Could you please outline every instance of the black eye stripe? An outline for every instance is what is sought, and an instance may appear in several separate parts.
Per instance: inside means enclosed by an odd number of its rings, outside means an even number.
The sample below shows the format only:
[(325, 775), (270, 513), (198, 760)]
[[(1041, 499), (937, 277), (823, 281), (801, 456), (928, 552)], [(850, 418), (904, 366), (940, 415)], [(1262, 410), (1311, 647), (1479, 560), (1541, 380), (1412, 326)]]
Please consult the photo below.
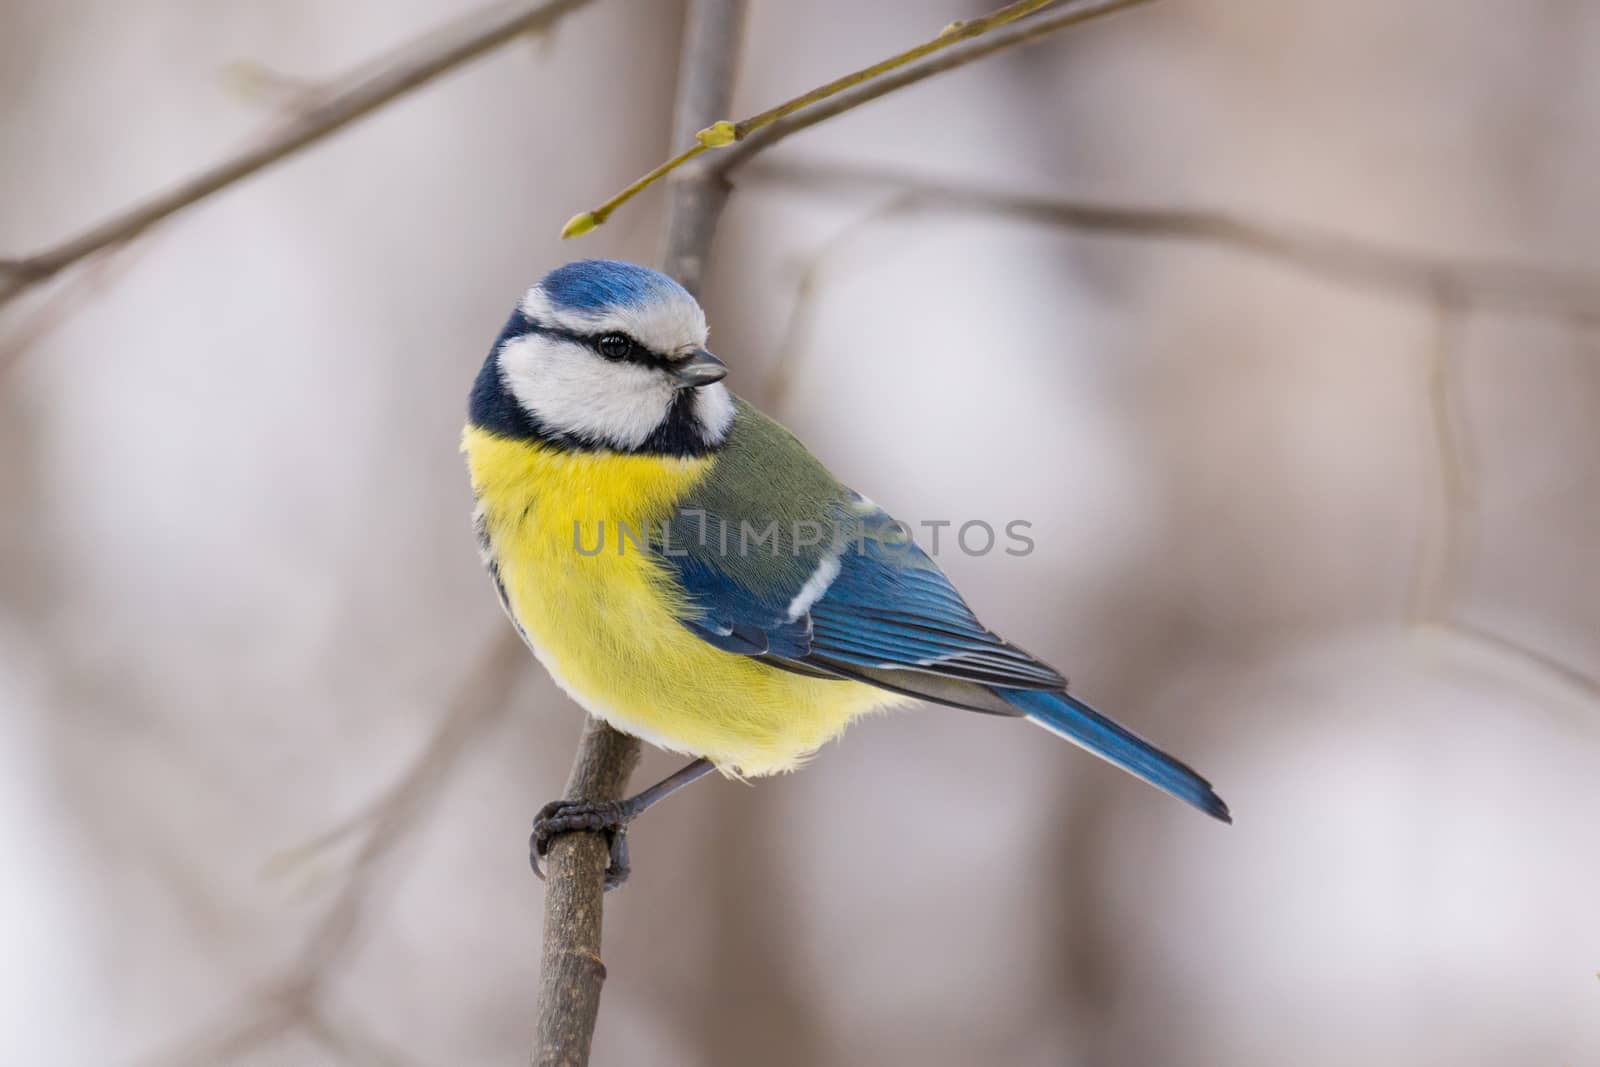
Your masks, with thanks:
[[(673, 365), (673, 361), (649, 349), (631, 336), (616, 330), (593, 334), (587, 334), (543, 324), (527, 318), (525, 332), (558, 338), (584, 346), (603, 358), (616, 362), (629, 362), (651, 367), (666, 368)], [(602, 343), (618, 338), (628, 343), (628, 351), (623, 355), (610, 355), (602, 349)]]

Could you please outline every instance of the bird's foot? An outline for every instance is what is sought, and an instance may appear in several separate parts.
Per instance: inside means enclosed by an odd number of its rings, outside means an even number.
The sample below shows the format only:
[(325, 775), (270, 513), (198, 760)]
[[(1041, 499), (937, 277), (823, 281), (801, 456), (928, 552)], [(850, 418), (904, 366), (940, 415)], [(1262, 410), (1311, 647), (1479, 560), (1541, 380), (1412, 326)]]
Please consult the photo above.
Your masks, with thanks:
[(630, 798), (618, 801), (593, 802), (558, 800), (546, 805), (535, 818), (530, 843), (530, 861), (535, 874), (544, 879), (540, 863), (554, 838), (562, 834), (577, 832), (602, 833), (607, 835), (609, 862), (605, 878), (605, 890), (615, 889), (626, 882), (630, 873), (626, 832), (628, 823), (663, 798), (716, 769), (710, 760), (700, 757), (654, 785)]
[(607, 838), (609, 861), (605, 876), (605, 890), (609, 891), (625, 884), (630, 873), (626, 834), (627, 824), (637, 812), (630, 811), (626, 801), (592, 802), (557, 800), (544, 806), (534, 820), (529, 844), (531, 865), (535, 874), (542, 880), (544, 876), (540, 861), (547, 853), (551, 842), (559, 835), (578, 832), (604, 833)]

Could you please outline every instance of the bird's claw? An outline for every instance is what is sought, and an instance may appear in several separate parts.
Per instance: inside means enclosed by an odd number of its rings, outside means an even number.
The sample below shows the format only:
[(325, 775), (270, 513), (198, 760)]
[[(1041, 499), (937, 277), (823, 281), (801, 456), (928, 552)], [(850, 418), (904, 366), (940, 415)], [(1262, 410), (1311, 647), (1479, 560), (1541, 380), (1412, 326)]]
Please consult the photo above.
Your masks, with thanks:
[(545, 876), (539, 860), (547, 854), (551, 842), (559, 835), (577, 832), (604, 833), (607, 839), (609, 860), (605, 876), (605, 891), (620, 887), (627, 881), (630, 871), (626, 833), (628, 818), (621, 803), (558, 800), (545, 805), (535, 818), (529, 844), (531, 868), (542, 881)]

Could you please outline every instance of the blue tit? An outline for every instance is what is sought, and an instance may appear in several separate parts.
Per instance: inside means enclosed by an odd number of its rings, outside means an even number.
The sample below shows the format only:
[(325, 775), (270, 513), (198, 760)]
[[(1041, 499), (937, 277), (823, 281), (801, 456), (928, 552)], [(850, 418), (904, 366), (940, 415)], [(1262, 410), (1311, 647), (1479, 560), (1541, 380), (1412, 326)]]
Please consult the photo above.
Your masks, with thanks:
[(476, 502), (475, 526), (481, 554), (510, 620), (557, 683), (593, 716), (659, 747), (697, 757), (684, 770), (627, 802), (598, 806), (556, 801), (535, 821), (534, 863), (555, 834), (577, 830), (608, 831), (613, 845), (613, 881), (625, 868), (617, 846), (626, 823), (647, 805), (711, 770), (750, 778), (795, 769), (863, 712), (918, 700), (1031, 721), (1222, 821), (1231, 821), (1227, 807), (1201, 775), (1068, 693), (1058, 671), (987, 629), (928, 555), (882, 509), (838, 482), (792, 433), (726, 390), (726, 366), (707, 350), (707, 319), (693, 295), (661, 273), (621, 261), (585, 260), (559, 267), (527, 291), (496, 341), (472, 389), (463, 443)]

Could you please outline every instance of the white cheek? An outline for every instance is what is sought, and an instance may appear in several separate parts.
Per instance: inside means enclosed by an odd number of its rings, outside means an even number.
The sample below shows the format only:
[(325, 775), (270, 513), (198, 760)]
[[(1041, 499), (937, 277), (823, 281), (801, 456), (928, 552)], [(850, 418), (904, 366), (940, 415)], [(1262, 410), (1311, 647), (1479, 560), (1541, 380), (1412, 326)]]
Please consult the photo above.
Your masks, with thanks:
[(706, 444), (713, 445), (720, 444), (725, 438), (735, 416), (733, 399), (727, 388), (719, 383), (696, 389), (694, 414), (701, 427), (701, 435)]
[(640, 447), (663, 421), (674, 398), (674, 390), (658, 371), (631, 364), (606, 362), (577, 345), (530, 335), (507, 343), (500, 352), (501, 373), (506, 384), (520, 404), (549, 429), (605, 443), (624, 450)]

